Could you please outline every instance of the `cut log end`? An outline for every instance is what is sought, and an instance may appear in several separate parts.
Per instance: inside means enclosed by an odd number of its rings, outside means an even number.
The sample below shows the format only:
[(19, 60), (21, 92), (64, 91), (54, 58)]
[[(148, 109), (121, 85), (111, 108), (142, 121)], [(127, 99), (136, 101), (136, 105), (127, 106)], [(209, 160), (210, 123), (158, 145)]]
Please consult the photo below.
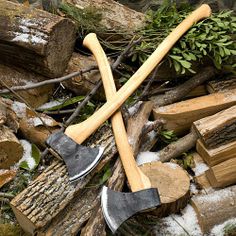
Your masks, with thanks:
[(151, 182), (152, 186), (157, 188), (159, 192), (162, 205), (161, 207), (149, 213), (161, 217), (177, 212), (184, 207), (185, 207), (190, 197), (190, 190), (189, 192), (190, 185), (190, 181), (189, 177), (185, 171), (179, 166), (177, 164), (171, 163), (151, 162), (153, 163), (147, 163), (141, 166), (140, 167), (146, 176), (148, 176)]

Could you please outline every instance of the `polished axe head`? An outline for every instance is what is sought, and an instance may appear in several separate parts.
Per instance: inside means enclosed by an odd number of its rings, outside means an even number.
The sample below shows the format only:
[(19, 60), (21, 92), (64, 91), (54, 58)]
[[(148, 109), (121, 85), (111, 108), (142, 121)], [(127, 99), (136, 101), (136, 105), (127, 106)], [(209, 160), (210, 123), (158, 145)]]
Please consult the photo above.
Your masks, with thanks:
[(100, 147), (93, 148), (84, 146), (79, 144), (74, 141), (69, 137), (62, 132), (64, 131), (59, 131), (49, 136), (49, 137), (46, 141), (46, 145), (49, 146), (49, 150), (55, 155), (64, 160), (66, 165), (70, 181), (74, 181), (85, 176), (86, 175), (95, 168), (99, 161), (103, 153), (104, 149)]
[(118, 229), (120, 225), (136, 213), (150, 209), (161, 205), (158, 190), (154, 188), (145, 189), (140, 191), (127, 193), (122, 192), (118, 192), (111, 190), (104, 186), (102, 190), (101, 198), (101, 202), (103, 214), (106, 221), (109, 227), (113, 233)]

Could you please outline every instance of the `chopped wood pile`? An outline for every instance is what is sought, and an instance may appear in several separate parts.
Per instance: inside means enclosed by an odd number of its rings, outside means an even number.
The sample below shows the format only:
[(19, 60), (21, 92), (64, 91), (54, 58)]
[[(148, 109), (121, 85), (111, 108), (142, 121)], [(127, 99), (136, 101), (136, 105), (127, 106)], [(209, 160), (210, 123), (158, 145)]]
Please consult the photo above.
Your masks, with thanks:
[[(28, 0), (22, 4), (12, 1), (0, 0), (0, 187), (0, 235), (74, 236), (79, 235), (150, 235), (188, 235), (199, 236), (236, 235), (236, 78), (232, 71), (219, 70), (210, 62), (196, 66), (196, 73), (180, 75), (167, 65), (164, 57), (168, 52), (158, 52), (164, 62), (159, 64), (154, 60), (149, 74), (145, 68), (148, 77), (144, 82), (137, 85), (139, 91), (135, 94), (130, 87), (126, 88), (125, 69), (133, 73), (127, 77), (144, 77), (143, 73), (134, 73), (140, 66), (128, 58), (133, 48), (141, 39), (130, 41), (124, 51), (113, 54), (103, 44), (106, 54), (97, 59), (99, 47), (88, 52), (88, 48), (95, 47), (95, 42), (88, 46), (78, 38), (78, 24), (70, 19), (54, 4), (51, 14), (44, 3), (37, 8)], [(98, 34), (99, 42), (119, 42), (119, 38), (128, 35), (135, 35), (136, 30), (145, 24), (145, 14), (129, 8), (113, 0), (65, 0), (61, 2), (80, 9), (103, 9), (102, 22), (105, 29)], [(102, 73), (109, 73), (101, 63), (110, 65), (115, 81), (112, 94), (106, 99), (107, 91), (101, 85), (106, 86)], [(115, 119), (108, 120), (120, 108), (123, 117), (127, 138), (114, 133)], [(118, 142), (119, 137), (124, 146), (128, 144), (136, 166), (132, 169), (133, 161), (127, 162), (130, 167), (128, 175)], [(110, 216), (115, 223), (130, 206), (133, 213), (123, 221), (116, 233), (106, 219)], [(108, 205), (104, 209), (104, 186), (108, 186), (111, 196), (115, 197)], [(71, 171), (79, 171), (82, 165), (91, 167), (80, 172), (84, 174), (72, 180)], [(147, 210), (145, 204), (151, 204), (156, 195), (161, 205)], [(137, 191), (131, 192), (133, 184), (139, 177), (142, 185)], [(62, 135), (56, 142), (57, 149), (51, 149), (50, 138)], [(129, 94), (130, 99), (119, 100), (119, 91)], [(209, 16), (209, 7), (204, 4), (205, 12), (198, 20)], [(139, 176), (131, 182), (129, 176), (135, 170)], [(152, 200), (146, 194), (149, 190), (154, 192)], [(141, 66), (151, 62), (152, 55)], [(136, 207), (143, 210), (139, 212), (133, 211)], [(105, 62), (106, 55), (113, 55)], [(96, 161), (92, 160), (92, 168), (90, 163), (91, 155)], [(114, 203), (114, 208), (107, 209)], [(110, 211), (116, 212), (112, 217)]]

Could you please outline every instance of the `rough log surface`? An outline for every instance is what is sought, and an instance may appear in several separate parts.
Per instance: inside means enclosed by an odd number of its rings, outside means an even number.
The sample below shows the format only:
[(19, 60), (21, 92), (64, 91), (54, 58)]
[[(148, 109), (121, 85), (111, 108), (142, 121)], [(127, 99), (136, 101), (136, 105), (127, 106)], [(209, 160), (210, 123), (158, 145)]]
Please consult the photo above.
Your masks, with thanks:
[(23, 152), (23, 148), (19, 141), (11, 130), (7, 127), (3, 125), (3, 126), (0, 127), (0, 169), (7, 169), (12, 165), (19, 161), (20, 158), (22, 158)]
[(171, 163), (151, 162), (153, 163), (147, 163), (140, 166), (141, 171), (150, 179), (152, 187), (156, 187), (160, 195), (162, 205), (160, 207), (149, 213), (161, 217), (166, 216), (170, 214), (175, 213), (186, 206), (190, 197), (190, 193), (189, 189), (190, 185), (190, 180), (188, 174), (179, 166), (177, 164)]
[(61, 76), (65, 70), (72, 53), (75, 41), (75, 26), (72, 21), (44, 11), (27, 7), (22, 4), (16, 4), (8, 1), (0, 0), (0, 47), (1, 61), (8, 64), (13, 64), (39, 73), (49, 77), (54, 77)]
[[(84, 178), (78, 181), (75, 187), (69, 183), (69, 178), (65, 166), (62, 162), (56, 161), (51, 165), (39, 176), (22, 192), (12, 200), (11, 205), (19, 223), (25, 231), (32, 234), (39, 230), (43, 230), (44, 227), (48, 226), (52, 219), (56, 216), (66, 218), (65, 214), (61, 215), (60, 212), (64, 209), (67, 214), (72, 214), (67, 218), (73, 217), (78, 210), (79, 209), (75, 207), (74, 211), (67, 212), (66, 207), (72, 200), (76, 193), (88, 183), (97, 171), (97, 168), (101, 168), (101, 163), (104, 165), (113, 157), (116, 152), (116, 149), (111, 130), (104, 126), (97, 134), (93, 142), (91, 138), (90, 146), (99, 145), (105, 147), (103, 160), (107, 162), (101, 162), (100, 165)], [(64, 223), (65, 229), (72, 223), (67, 221)], [(49, 228), (49, 232), (55, 232)], [(54, 227), (51, 223), (50, 226)]]
[[(10, 87), (15, 86), (19, 86), (34, 83), (40, 82), (47, 79), (46, 77), (40, 75), (33, 72), (28, 71), (18, 67), (8, 66), (1, 64), (0, 65), (0, 81), (3, 81), (6, 84)], [(26, 100), (31, 107), (35, 108), (39, 106), (48, 101), (49, 98), (53, 92), (53, 87), (55, 87), (51, 84), (52, 85), (48, 85), (41, 87), (25, 91), (21, 91), (17, 92), (18, 94)], [(4, 85), (0, 82), (0, 89), (4, 89)], [(18, 100), (17, 96), (15, 99)]]
[(196, 145), (196, 149), (197, 151), (206, 162), (209, 166), (213, 166), (218, 164), (229, 159), (234, 158), (236, 157), (236, 141), (234, 141), (224, 145), (222, 145), (216, 148), (212, 148), (210, 149), (205, 147), (203, 143), (202, 143), (200, 139), (199, 138)]
[(165, 106), (156, 108), (153, 111), (155, 119), (164, 119), (167, 123), (163, 126), (169, 130), (173, 130), (177, 133), (186, 133), (190, 128), (193, 122), (207, 116), (212, 115), (222, 110), (230, 107), (236, 104), (236, 90), (232, 90), (230, 91), (212, 94), (180, 102)]
[[(204, 145), (209, 148), (213, 148), (218, 146), (221, 145), (229, 143), (236, 140), (236, 106), (232, 106), (232, 107), (217, 113), (214, 115), (203, 118), (193, 123), (193, 127), (194, 129), (197, 133)], [(236, 92), (234, 95), (236, 99)]]
[(210, 183), (213, 187), (225, 187), (234, 184), (236, 184), (236, 157), (231, 159), (230, 159), (209, 168), (210, 169), (206, 171), (206, 175)]
[(223, 91), (229, 90), (236, 89), (236, 77), (232, 77), (232, 78), (225, 79), (224, 77), (224, 80), (213, 80), (208, 82), (206, 87), (209, 92), (209, 93), (213, 93)]
[(225, 221), (231, 218), (236, 217), (236, 185), (217, 191), (214, 192), (210, 194), (198, 196), (191, 199), (191, 204), (195, 210), (197, 214), (198, 221), (203, 232), (203, 233), (207, 233), (212, 227)]

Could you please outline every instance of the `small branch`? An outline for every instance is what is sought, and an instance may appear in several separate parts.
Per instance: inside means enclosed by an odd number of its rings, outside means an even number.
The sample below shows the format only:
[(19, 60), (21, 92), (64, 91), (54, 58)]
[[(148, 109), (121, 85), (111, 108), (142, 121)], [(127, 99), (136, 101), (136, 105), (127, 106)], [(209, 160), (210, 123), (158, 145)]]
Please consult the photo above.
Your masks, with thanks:
[(163, 125), (164, 125), (165, 121), (161, 119), (159, 119), (152, 122), (149, 122), (143, 127), (142, 132), (142, 136), (143, 136), (150, 132), (154, 130), (154, 131), (158, 131), (158, 130), (162, 129)]
[(76, 76), (81, 75), (83, 74), (97, 69), (97, 66), (93, 66), (85, 70), (81, 70), (76, 72), (74, 72), (65, 76), (53, 79), (46, 80), (38, 83), (28, 85), (20, 86), (15, 86), (11, 87), (11, 91), (10, 89), (4, 89), (0, 90), (0, 94), (3, 94), (8, 93), (12, 91), (19, 91), (32, 89), (36, 88), (50, 84), (59, 83), (72, 78)]
[(0, 197), (12, 199), (15, 197), (13, 194), (0, 192)]

